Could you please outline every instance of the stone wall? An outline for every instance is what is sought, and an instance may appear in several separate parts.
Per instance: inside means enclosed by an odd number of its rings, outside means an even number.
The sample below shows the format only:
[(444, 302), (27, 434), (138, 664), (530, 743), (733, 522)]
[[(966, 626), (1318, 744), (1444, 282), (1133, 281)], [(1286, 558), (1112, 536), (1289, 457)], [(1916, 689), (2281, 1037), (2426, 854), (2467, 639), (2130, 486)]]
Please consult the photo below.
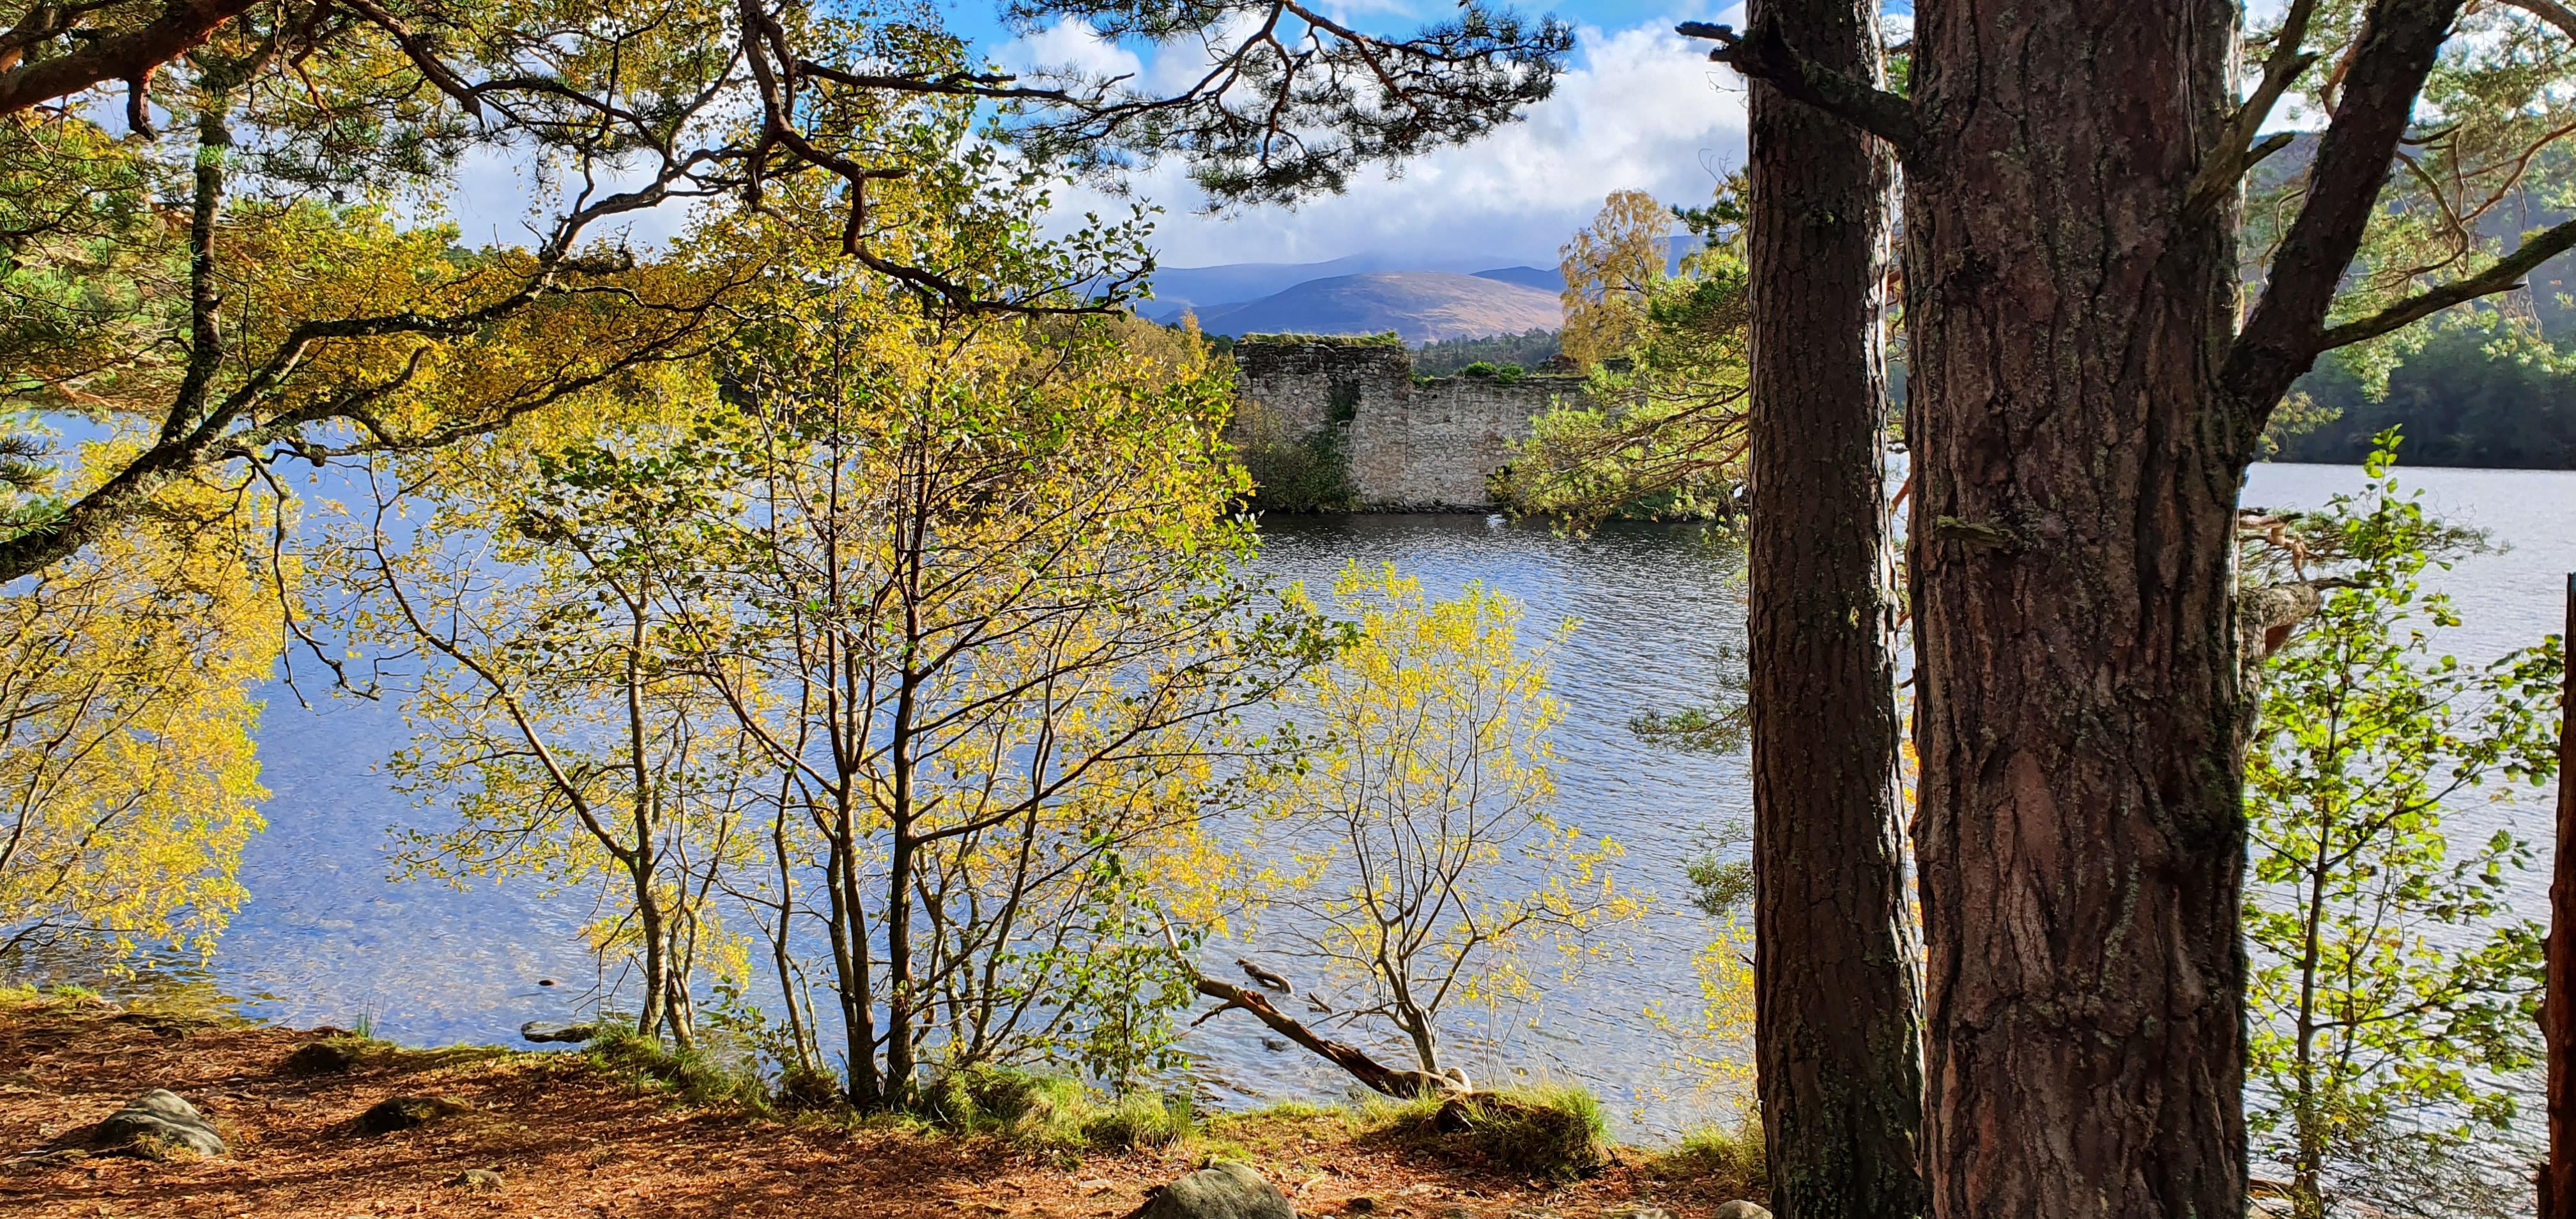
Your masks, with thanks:
[(1410, 352), (1399, 345), (1345, 340), (1253, 338), (1236, 345), (1239, 410), (1259, 412), (1283, 434), (1303, 437), (1323, 428), (1342, 428), (1353, 487), (1363, 508), (1396, 511), (1477, 511), (1493, 507), (1486, 480), (1511, 458), (1509, 444), (1527, 437), (1533, 419), (1559, 403), (1581, 401), (1584, 381), (1575, 376), (1533, 375), (1509, 382), (1483, 377), (1453, 376), (1415, 382)]

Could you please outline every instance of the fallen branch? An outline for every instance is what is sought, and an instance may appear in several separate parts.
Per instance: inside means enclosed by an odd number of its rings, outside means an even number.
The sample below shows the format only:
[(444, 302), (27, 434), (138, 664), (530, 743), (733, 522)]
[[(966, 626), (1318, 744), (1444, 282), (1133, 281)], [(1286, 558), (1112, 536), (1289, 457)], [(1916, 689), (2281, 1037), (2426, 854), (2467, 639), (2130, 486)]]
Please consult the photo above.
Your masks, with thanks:
[(1168, 918), (1162, 921), (1162, 934), (1175, 960), (1190, 970), (1198, 993), (1221, 1000), (1220, 1005), (1192, 1021), (1193, 1028), (1231, 1009), (1247, 1010), (1273, 1030), (1340, 1067), (1379, 1094), (1400, 1098), (1450, 1094), (1467, 1090), (1464, 1081), (1422, 1071), (1399, 1071), (1383, 1065), (1356, 1047), (1324, 1037), (1274, 1007), (1266, 995), (1211, 978), (1197, 969), (1191, 955), (1182, 948)]
[(1450, 1078), (1416, 1070), (1399, 1071), (1383, 1065), (1358, 1048), (1322, 1036), (1277, 1009), (1265, 995), (1199, 974), (1195, 977), (1198, 993), (1223, 1001), (1220, 1006), (1199, 1017), (1194, 1026), (1233, 1008), (1250, 1012), (1272, 1030), (1346, 1070), (1365, 1085), (1382, 1094), (1402, 1098), (1446, 1094), (1463, 1090), (1462, 1085)]

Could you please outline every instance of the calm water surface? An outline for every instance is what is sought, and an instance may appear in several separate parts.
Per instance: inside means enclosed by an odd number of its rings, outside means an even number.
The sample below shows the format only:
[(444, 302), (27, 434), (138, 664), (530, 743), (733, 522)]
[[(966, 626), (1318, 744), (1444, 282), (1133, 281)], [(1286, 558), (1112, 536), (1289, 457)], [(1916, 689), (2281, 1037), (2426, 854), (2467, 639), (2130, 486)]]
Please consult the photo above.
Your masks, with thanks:
[[(1643, 1015), (1650, 1005), (1687, 1018), (1700, 1004), (1691, 958), (1708, 931), (1688, 902), (1683, 863), (1705, 850), (1712, 826), (1750, 814), (1743, 758), (1683, 755), (1642, 745), (1627, 727), (1638, 712), (1705, 700), (1726, 655), (1740, 655), (1744, 623), (1741, 554), (1692, 528), (1614, 527), (1581, 541), (1467, 516), (1403, 516), (1304, 521), (1268, 530), (1264, 566), (1321, 587), (1345, 562), (1395, 562), (1440, 595), (1479, 579), (1525, 600), (1532, 635), (1569, 616), (1581, 623), (1554, 668), (1566, 715), (1557, 736), (1561, 814), (1627, 844), (1624, 881), (1662, 894), (1662, 911), (1622, 938), (1618, 954), (1531, 1006), (1482, 1014), (1459, 1057), (1480, 1080), (1513, 1073), (1585, 1082), (1603, 1095), (1632, 1136), (1667, 1132), (1728, 1103), (1674, 1062), (1674, 1047)], [(522, 1020), (564, 1017), (605, 983), (578, 931), (594, 913), (587, 894), (548, 894), (523, 881), (458, 888), (389, 877), (388, 836), (400, 827), (436, 824), (439, 814), (390, 791), (376, 766), (409, 735), (396, 710), (342, 701), (307, 710), (282, 686), (272, 692), (263, 744), (270, 830), (248, 849), (241, 875), (251, 894), (210, 967), (212, 979), (256, 1018), (303, 1024), (372, 1021), (379, 1035), (414, 1044), (512, 1040)], [(2563, 573), (2576, 569), (2576, 473), (2415, 470), (2408, 474), (2440, 516), (2489, 530), (2503, 551), (2465, 559), (2435, 582), (2455, 595), (2468, 622), (2446, 645), (2465, 660), (2486, 660), (2557, 629)], [(1214, 1103), (1345, 1091), (1343, 1076), (1302, 1052), (1268, 1050), (1250, 1021), (1225, 1018), (1191, 1034), (1204, 1096)], [(2245, 500), (2274, 508), (2314, 507), (2363, 483), (2358, 467), (2260, 466)], [(2546, 825), (2537, 800), (2476, 810), (2475, 819)], [(2531, 878), (2526, 890), (2545, 903), (2545, 884)]]

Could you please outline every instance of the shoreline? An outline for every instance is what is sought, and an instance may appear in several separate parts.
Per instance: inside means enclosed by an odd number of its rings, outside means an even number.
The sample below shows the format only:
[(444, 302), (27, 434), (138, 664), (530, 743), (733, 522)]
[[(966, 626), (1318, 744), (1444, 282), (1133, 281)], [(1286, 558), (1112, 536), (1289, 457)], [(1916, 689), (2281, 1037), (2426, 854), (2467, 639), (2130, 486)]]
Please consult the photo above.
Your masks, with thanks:
[[(1634, 1148), (1615, 1148), (1609, 1167), (1588, 1178), (1556, 1185), (1502, 1171), (1430, 1134), (1371, 1125), (1349, 1110), (1303, 1106), (1203, 1119), (1196, 1134), (1170, 1147), (1078, 1151), (893, 1122), (822, 1116), (764, 1117), (730, 1104), (688, 1105), (659, 1085), (586, 1054), (465, 1046), (413, 1051), (371, 1042), (345, 1073), (302, 1074), (286, 1060), (317, 1042), (351, 1043), (339, 1029), (297, 1030), (196, 1014), (121, 1008), (93, 998), (50, 997), (0, 1006), (0, 1211), (37, 1216), (153, 1215), (328, 1219), (391, 1215), (796, 1217), (973, 1215), (988, 1219), (1113, 1219), (1136, 1210), (1147, 1190), (1217, 1158), (1247, 1163), (1287, 1194), (1301, 1214), (1444, 1219), (1651, 1219), (1647, 1207), (1681, 1219), (1710, 1215), (1735, 1196), (1702, 1167)], [(155, 1160), (87, 1149), (93, 1126), (151, 1088), (168, 1088), (198, 1107), (231, 1144), (225, 1157)], [(456, 1104), (453, 1116), (415, 1129), (363, 1134), (358, 1116), (390, 1098), (427, 1096)], [(497, 1174), (497, 1189), (467, 1173)]]

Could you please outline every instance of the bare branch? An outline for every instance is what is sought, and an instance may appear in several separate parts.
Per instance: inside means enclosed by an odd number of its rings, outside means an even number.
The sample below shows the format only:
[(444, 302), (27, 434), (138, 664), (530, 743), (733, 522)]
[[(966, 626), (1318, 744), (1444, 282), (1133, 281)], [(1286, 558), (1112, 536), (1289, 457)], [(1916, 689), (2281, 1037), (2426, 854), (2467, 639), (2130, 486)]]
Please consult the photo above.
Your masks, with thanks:
[(69, 53), (18, 65), (0, 72), (0, 116), (13, 114), (114, 81), (145, 81), (154, 69), (198, 47), (226, 23), (252, 8), (256, 0), (171, 0), (154, 20), (127, 32), (99, 38)]
[(2248, 169), (2290, 141), (2289, 133), (2280, 133), (2257, 144), (2255, 134), (2293, 82), (2319, 59), (2317, 54), (2303, 50), (2307, 30), (2318, 0), (2296, 0), (2286, 12), (2256, 90), (2230, 120), (2226, 137), (2196, 176), (2188, 192), (2187, 208), (2201, 212), (2232, 194)]
[(1791, 48), (1775, 27), (1765, 23), (1738, 33), (1729, 25), (1692, 21), (1677, 26), (1675, 31), (1686, 37), (1716, 41), (1720, 45), (1709, 53), (1710, 61), (1730, 66), (1746, 77), (1763, 80), (1795, 100), (1814, 106), (1885, 140), (1903, 158), (1912, 158), (1920, 148), (1922, 137), (1913, 103), (1905, 98), (1819, 66)]
[(2530, 236), (2514, 251), (2480, 273), (2430, 289), (2369, 316), (2323, 329), (2315, 343), (2319, 352), (2362, 342), (2393, 332), (2447, 308), (2520, 287), (2529, 271), (2576, 246), (2576, 221), (2568, 221)]
[(2355, 44), (2332, 120), (2320, 142), (2303, 205), (2272, 264), (2263, 293), (2229, 354), (2219, 382), (2234, 410), (2239, 452), (2249, 455), (2279, 398), (2322, 350), (2323, 324), (2375, 212), (2418, 98), (2465, 0), (2376, 0)]
[(2499, 0), (2504, 4), (2533, 14), (2555, 27), (2571, 39), (2576, 39), (2576, 12), (2553, 0)]

